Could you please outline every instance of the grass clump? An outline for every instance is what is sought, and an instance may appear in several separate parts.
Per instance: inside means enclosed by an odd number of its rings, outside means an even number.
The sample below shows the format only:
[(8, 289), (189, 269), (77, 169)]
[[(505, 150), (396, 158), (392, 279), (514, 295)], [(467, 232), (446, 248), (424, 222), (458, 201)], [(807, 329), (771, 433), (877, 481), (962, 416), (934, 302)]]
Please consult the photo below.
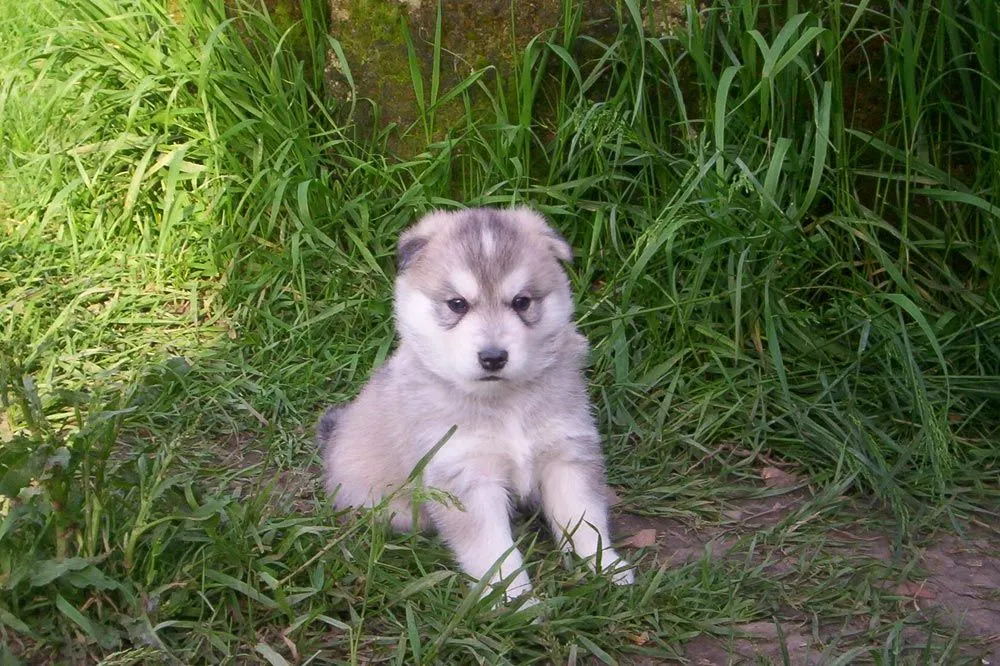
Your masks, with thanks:
[[(28, 0), (0, 6), (0, 587), (0, 618), (8, 655), (30, 660), (162, 662), (384, 660), (397, 663), (566, 661), (589, 654), (611, 663), (622, 655), (671, 656), (693, 637), (800, 610), (866, 627), (829, 644), (830, 655), (908, 656), (904, 614), (881, 583), (904, 564), (842, 562), (810, 550), (824, 538), (823, 507), (801, 517), (808, 536), (772, 531), (740, 548), (786, 545), (803, 554), (801, 569), (777, 577), (750, 555), (742, 562), (705, 557), (671, 567), (648, 561), (640, 587), (623, 591), (571, 568), (529, 530), (522, 534), (551, 620), (538, 626), (471, 600), (440, 543), (420, 536), (391, 536), (369, 517), (333, 516), (319, 488), (308, 429), (321, 403), (349, 397), (390, 348), (391, 253), (399, 230), (433, 207), (529, 202), (547, 214), (580, 251), (574, 269), (581, 324), (594, 346), (592, 385), (607, 446), (610, 477), (631, 512), (717, 522), (723, 503), (754, 490), (762, 465), (792, 465), (824, 496), (870, 498), (887, 507), (900, 545), (941, 515), (985, 521), (996, 512), (1000, 395), (998, 47), (1000, 19), (989, 0), (892, 3), (686, 3), (665, 31), (651, 6), (621, 2), (617, 34), (605, 40), (580, 35), (581, 12), (567, 2), (563, 25), (528, 42), (508, 80), (475, 72), (450, 91), (411, 54), (410, 73), (423, 116), (414, 127), (362, 132), (351, 120), (362, 100), (328, 98), (323, 74), (332, 56), (349, 83), (350, 64), (325, 32), (322, 2), (304, 1), (302, 23), (284, 31), (255, 6), (206, 0), (169, 8), (152, 0)], [(438, 105), (463, 99), (467, 115), (439, 141)], [(427, 145), (403, 160), (388, 149), (390, 130)], [(932, 625), (925, 653), (944, 659), (956, 653)]]

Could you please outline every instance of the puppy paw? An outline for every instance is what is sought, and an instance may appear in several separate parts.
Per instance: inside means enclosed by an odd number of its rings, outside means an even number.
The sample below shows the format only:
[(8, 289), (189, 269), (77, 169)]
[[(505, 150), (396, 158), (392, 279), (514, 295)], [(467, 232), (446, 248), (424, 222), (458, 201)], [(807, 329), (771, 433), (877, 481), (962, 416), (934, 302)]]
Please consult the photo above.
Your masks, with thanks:
[(541, 601), (534, 593), (530, 591), (519, 596), (512, 596), (504, 594), (490, 604), (490, 611), (504, 613), (512, 613), (519, 617), (523, 615), (525, 622), (530, 618), (530, 624), (538, 624), (544, 621), (545, 611), (544, 607), (540, 607)]
[(614, 571), (611, 576), (612, 582), (618, 585), (632, 585), (635, 581), (634, 568), (626, 568)]
[(632, 585), (635, 581), (635, 570), (627, 561), (623, 559), (614, 551), (609, 549), (604, 555), (604, 571), (609, 573), (613, 582), (618, 585)]
[(523, 571), (516, 576), (505, 587), (502, 581), (494, 580), (484, 586), (481, 593), (481, 599), (492, 595), (500, 589), (498, 594), (491, 604), (491, 608), (496, 609), (511, 606), (521, 609), (527, 608), (538, 603), (538, 599), (533, 595), (533, 589), (527, 576)]
[(523, 596), (520, 601), (513, 609), (516, 614), (523, 614), (527, 617), (531, 617), (531, 624), (536, 625), (543, 623), (546, 619), (546, 611), (545, 607), (541, 605), (541, 600), (533, 594)]
[(527, 596), (522, 603), (523, 608), (538, 602), (533, 593), (533, 589), (526, 573), (522, 571), (518, 573), (505, 589), (503, 593), (503, 599), (507, 602), (513, 602), (523, 597)]
[(541, 601), (532, 592), (510, 600), (511, 602), (515, 602), (518, 608), (522, 609), (526, 609), (536, 605)]
[(491, 611), (502, 614), (509, 614), (526, 624), (537, 625), (546, 621), (548, 609), (534, 593), (527, 593), (512, 599), (502, 596), (500, 600), (493, 602), (490, 607)]

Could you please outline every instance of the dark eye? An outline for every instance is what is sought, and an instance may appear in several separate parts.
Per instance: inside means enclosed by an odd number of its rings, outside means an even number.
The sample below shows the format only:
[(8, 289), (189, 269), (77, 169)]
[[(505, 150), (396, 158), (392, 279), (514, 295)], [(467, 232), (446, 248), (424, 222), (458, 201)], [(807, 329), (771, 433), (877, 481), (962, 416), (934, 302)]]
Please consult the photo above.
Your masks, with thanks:
[(531, 298), (527, 296), (521, 295), (514, 298), (511, 303), (512, 308), (517, 312), (523, 312), (527, 310), (530, 306), (531, 302)]
[(463, 314), (467, 312), (469, 307), (467, 301), (462, 298), (455, 298), (447, 301), (448, 307), (454, 312), (458, 314)]

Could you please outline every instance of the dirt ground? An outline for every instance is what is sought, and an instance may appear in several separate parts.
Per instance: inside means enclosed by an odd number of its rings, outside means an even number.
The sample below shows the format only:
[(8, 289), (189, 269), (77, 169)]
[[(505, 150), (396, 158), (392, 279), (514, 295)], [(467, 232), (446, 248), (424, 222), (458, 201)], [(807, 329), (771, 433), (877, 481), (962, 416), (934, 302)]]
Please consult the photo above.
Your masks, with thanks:
[[(996, 534), (975, 526), (968, 529), (967, 539), (950, 534), (929, 535), (920, 547), (896, 557), (889, 536), (860, 526), (856, 531), (834, 529), (827, 547), (858, 565), (873, 559), (887, 564), (895, 558), (896, 566), (905, 565), (906, 580), (886, 581), (908, 610), (969, 640), (970, 648), (961, 651), (975, 663), (1000, 665), (1000, 551)], [(712, 558), (745, 558), (748, 552), (738, 545), (748, 535), (778, 528), (795, 530), (796, 512), (803, 508), (807, 496), (797, 492), (778, 497), (731, 502), (722, 523), (695, 524), (667, 518), (643, 517), (617, 511), (614, 518), (616, 534), (632, 546), (655, 550), (655, 562), (678, 565), (702, 558), (708, 552)], [(783, 609), (783, 621), (760, 621), (732, 627), (732, 636), (724, 638), (702, 635), (684, 645), (684, 662), (698, 666), (769, 663), (824, 664), (843, 656), (829, 649), (829, 644), (853, 631), (842, 624), (816, 625), (811, 617)], [(767, 552), (765, 565), (778, 576), (796, 567), (794, 548), (785, 557), (780, 547)], [(904, 629), (903, 641), (917, 646), (926, 640), (915, 628), (909, 637)], [(765, 559), (760, 551), (750, 557)], [(852, 628), (861, 634), (863, 625)]]

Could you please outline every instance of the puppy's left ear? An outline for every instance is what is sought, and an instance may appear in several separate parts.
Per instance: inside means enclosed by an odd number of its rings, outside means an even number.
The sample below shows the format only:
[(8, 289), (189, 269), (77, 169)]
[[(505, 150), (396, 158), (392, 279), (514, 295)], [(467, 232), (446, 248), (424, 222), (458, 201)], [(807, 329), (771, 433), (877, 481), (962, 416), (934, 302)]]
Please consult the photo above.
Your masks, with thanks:
[(526, 226), (542, 236), (547, 243), (550, 250), (557, 259), (566, 263), (571, 263), (573, 256), (573, 251), (569, 244), (548, 222), (541, 214), (534, 210), (525, 206), (514, 207), (514, 213), (521, 219), (521, 224)]
[(561, 261), (567, 263), (572, 263), (573, 252), (571, 247), (567, 241), (556, 231), (547, 225), (547, 230), (543, 232), (549, 242), (549, 246), (553, 254)]

